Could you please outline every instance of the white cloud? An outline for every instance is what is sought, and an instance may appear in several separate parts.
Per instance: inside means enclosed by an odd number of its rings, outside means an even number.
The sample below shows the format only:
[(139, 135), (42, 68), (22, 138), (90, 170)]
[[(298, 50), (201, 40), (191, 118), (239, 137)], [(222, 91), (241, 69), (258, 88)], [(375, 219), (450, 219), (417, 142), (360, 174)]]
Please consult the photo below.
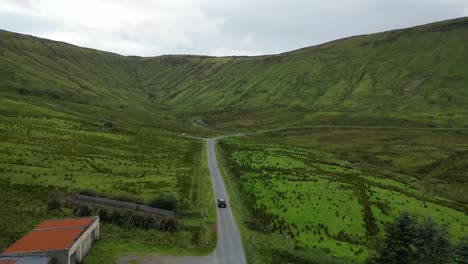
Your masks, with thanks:
[(234, 56), (232, 55), (241, 56), (255, 56), (264, 55), (265, 53), (261, 51), (255, 51), (238, 49), (222, 48), (217, 48), (209, 52), (209, 55), (214, 56)]
[(152, 55), (159, 54), (165, 51), (177, 50), (177, 47), (192, 46), (192, 37), (198, 35), (214, 37), (220, 33), (219, 27), (223, 24), (223, 19), (216, 17), (207, 17), (198, 6), (196, 1), (177, 0), (165, 1), (154, 1), (140, 0), (136, 1), (88, 0), (73, 1), (53, 0), (39, 0), (28, 2), (4, 0), (0, 5), (0, 11), (27, 15), (41, 19), (53, 20), (61, 29), (40, 33), (41, 37), (68, 42), (79, 45), (118, 52), (125, 54)]
[(83, 46), (115, 52), (127, 55), (141, 55), (148, 56), (172, 53), (222, 55), (257, 55), (282, 52), (356, 34), (368, 33), (447, 19), (468, 14), (468, 3), (464, 0), (396, 0), (392, 1), (376, 0), (319, 0), (241, 0), (229, 1), (207, 0), (34, 0), (0, 0), (0, 28), (30, 34)]

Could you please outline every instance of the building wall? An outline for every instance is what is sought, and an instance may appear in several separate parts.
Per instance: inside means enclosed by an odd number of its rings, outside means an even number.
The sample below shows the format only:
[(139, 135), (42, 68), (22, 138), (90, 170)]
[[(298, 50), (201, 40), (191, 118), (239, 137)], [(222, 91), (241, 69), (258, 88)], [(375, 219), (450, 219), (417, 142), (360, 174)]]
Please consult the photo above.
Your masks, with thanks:
[(43, 255), (49, 256), (50, 258), (54, 260), (53, 263), (60, 264), (69, 264), (68, 250), (57, 250), (55, 251), (43, 251), (29, 252), (19, 253), (3, 254), (6, 256), (37, 256), (38, 254)]
[(38, 255), (40, 254), (33, 256), (18, 256), (14, 257), (10, 256), (2, 256), (0, 253), (0, 263), (4, 263), (29, 264), (54, 264), (51, 258), (45, 255)]
[(83, 233), (75, 242), (70, 248), (68, 251), (68, 261), (63, 263), (65, 264), (69, 264), (69, 260), (72, 255), (76, 252), (76, 258), (77, 262), (81, 262), (86, 255), (89, 251), (91, 247), (94, 242), (92, 239), (92, 234), (94, 230), (96, 238), (96, 241), (99, 237), (99, 218), (95, 221), (94, 221), (92, 225), (86, 229)]

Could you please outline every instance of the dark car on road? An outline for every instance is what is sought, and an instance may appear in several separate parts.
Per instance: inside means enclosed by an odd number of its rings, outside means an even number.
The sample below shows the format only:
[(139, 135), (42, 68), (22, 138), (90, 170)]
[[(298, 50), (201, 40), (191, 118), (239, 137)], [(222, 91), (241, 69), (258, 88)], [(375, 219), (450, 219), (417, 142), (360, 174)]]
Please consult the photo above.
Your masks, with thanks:
[(218, 208), (226, 208), (226, 200), (224, 199), (217, 199)]

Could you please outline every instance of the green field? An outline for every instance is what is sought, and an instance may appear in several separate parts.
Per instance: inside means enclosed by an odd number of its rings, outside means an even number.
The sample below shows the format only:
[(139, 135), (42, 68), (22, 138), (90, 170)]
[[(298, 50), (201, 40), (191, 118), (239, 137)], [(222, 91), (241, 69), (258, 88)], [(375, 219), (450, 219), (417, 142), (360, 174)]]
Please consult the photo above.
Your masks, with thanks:
[[(439, 131), (422, 131), (331, 129), (308, 129), (273, 132), (266, 135), (224, 139), (219, 146), (220, 155), (225, 156), (224, 161), (232, 196), (237, 197), (237, 201), (247, 206), (236, 209), (244, 226), (244, 238), (251, 263), (277, 263), (277, 258), (282, 258), (282, 262), (360, 263), (373, 254), (379, 243), (378, 237), (383, 234), (383, 226), (404, 211), (423, 218), (429, 216), (442, 225), (447, 226), (450, 235), (455, 241), (468, 234), (468, 208), (464, 205), (431, 194), (437, 187), (427, 190), (428, 178), (453, 188), (452, 199), (466, 201), (466, 178), (461, 173), (466, 171), (454, 172), (458, 177), (442, 179), (435, 173), (427, 169), (428, 164), (438, 164), (452, 154), (466, 149), (467, 132)], [(387, 160), (396, 159), (395, 166), (377, 159), (380, 155)], [(420, 152), (431, 150), (432, 155), (427, 157)], [(289, 253), (286, 244), (286, 232), (290, 240)], [(426, 170), (426, 174), (415, 174)], [(441, 145), (444, 141), (443, 152)]]
[[(69, 194), (85, 191), (116, 199), (128, 199), (143, 203), (149, 203), (161, 193), (170, 193), (177, 198), (177, 212), (183, 213), (178, 219), (184, 228), (175, 234), (154, 230), (127, 230), (121, 227), (104, 224), (102, 237), (88, 261), (113, 258), (124, 252), (133, 252), (132, 248), (139, 248), (138, 252), (163, 251), (178, 247), (181, 251), (208, 252), (214, 247), (215, 219), (209, 176), (205, 162), (204, 143), (181, 137), (176, 134), (156, 129), (125, 129), (103, 126), (99, 124), (75, 122), (52, 118), (24, 117), (0, 117), (0, 154), (0, 181), (6, 185), (2, 188), (2, 212), (0, 216), (0, 252), (41, 221), (58, 216), (72, 216), (71, 209), (64, 208), (61, 212), (51, 212), (47, 210), (47, 203), (55, 199), (61, 200)], [(109, 249), (100, 251), (100, 247)], [(28, 189), (32, 190), (29, 196)], [(202, 210), (205, 216), (201, 217)], [(183, 215), (196, 215), (190, 217)]]

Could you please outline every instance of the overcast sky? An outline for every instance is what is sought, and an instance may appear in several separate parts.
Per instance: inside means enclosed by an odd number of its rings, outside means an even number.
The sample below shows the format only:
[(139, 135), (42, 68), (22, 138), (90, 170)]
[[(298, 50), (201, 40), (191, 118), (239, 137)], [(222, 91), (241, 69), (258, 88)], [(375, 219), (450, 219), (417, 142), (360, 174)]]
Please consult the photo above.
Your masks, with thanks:
[(468, 0), (283, 0), (238, 0), (232, 1), (214, 0), (0, 0), (0, 29), (29, 34), (55, 40), (63, 41), (82, 46), (129, 55), (153, 56), (167, 54), (242, 55), (258, 55), (284, 52), (333, 40), (338, 38), (405, 27), (458, 17), (468, 16)]

